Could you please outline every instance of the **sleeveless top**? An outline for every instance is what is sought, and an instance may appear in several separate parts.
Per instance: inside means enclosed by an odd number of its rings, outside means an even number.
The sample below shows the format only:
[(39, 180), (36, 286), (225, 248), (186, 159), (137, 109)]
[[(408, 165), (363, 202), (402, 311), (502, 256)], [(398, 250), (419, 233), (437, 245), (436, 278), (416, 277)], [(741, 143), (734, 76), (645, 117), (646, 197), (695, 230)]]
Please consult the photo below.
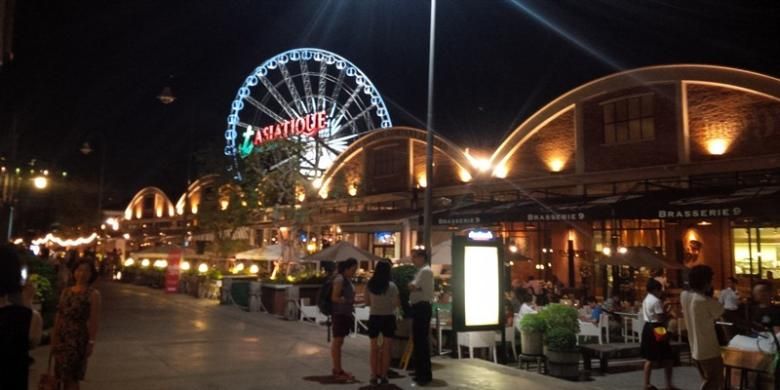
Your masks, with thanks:
[(353, 309), (355, 294), (354, 287), (349, 279), (345, 278), (341, 274), (337, 274), (334, 279), (333, 283), (341, 282), (342, 285), (341, 296), (345, 297), (345, 303), (333, 303), (333, 314), (347, 315), (351, 315), (353, 313)]
[(0, 349), (0, 389), (6, 390), (27, 389), (29, 370), (29, 332), (32, 315), (32, 310), (23, 306), (9, 305), (0, 308), (0, 345), (3, 345)]

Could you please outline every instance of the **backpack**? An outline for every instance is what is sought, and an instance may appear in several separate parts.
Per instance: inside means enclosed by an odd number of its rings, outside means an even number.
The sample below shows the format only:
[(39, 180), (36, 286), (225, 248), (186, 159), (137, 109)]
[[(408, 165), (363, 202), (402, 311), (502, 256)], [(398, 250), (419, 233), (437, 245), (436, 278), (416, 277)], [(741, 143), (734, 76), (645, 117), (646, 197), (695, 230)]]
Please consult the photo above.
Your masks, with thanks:
[(333, 289), (333, 276), (329, 276), (325, 281), (321, 287), (319, 293), (317, 305), (320, 312), (324, 315), (328, 316), (332, 315), (333, 307), (333, 303), (331, 297)]

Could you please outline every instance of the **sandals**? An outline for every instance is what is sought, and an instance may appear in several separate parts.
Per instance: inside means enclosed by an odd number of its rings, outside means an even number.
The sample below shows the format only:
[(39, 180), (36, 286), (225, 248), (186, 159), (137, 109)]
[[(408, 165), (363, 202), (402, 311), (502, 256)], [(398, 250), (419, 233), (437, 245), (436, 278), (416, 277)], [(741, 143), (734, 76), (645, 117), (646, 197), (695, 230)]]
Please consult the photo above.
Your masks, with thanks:
[(350, 373), (343, 370), (343, 369), (339, 370), (333, 369), (332, 372), (333, 377), (339, 380), (349, 381), (350, 380), (354, 380), (354, 376)]

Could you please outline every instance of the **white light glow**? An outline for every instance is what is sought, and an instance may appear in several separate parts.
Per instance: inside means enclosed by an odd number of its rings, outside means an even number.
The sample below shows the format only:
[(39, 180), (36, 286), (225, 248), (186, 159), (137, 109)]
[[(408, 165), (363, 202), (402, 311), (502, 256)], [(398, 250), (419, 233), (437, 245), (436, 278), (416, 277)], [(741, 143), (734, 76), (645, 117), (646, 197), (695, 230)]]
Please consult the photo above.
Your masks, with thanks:
[(250, 266), (249, 271), (252, 274), (257, 274), (259, 271), (259, 267), (256, 265), (254, 264)]
[(500, 164), (495, 168), (493, 172), (493, 176), (499, 178), (506, 178), (508, 174), (508, 170), (506, 165), (504, 164)]
[(187, 261), (182, 261), (180, 265), (181, 270), (185, 271), (189, 271), (191, 268), (191, 264)]
[(142, 259), (141, 264), (141, 266), (145, 268), (149, 267), (150, 264), (150, 260), (148, 259)]
[(76, 239), (62, 239), (53, 235), (54, 234), (49, 233), (45, 237), (37, 239), (32, 241), (32, 244), (37, 245), (44, 245), (50, 242), (63, 247), (70, 247), (90, 244), (97, 238), (97, 234), (93, 232), (90, 236), (84, 237), (80, 237)]
[(605, 247), (602, 249), (602, 253), (607, 256), (610, 256), (611, 254), (611, 248), (607, 247)]
[(33, 179), (33, 184), (35, 188), (40, 190), (44, 189), (48, 187), (48, 180), (46, 177), (42, 176), (38, 176)]
[(626, 254), (628, 250), (626, 247), (619, 247), (618, 249), (618, 253), (621, 254)]
[(464, 272), (465, 326), (496, 325), (499, 318), (500, 309), (499, 300), (499, 284), (498, 251), (496, 247), (473, 246), (466, 246), (464, 256)]
[(124, 265), (124, 266), (129, 267), (134, 265), (135, 263), (134, 259), (130, 258), (129, 258), (125, 260)]
[(200, 263), (198, 267), (198, 272), (201, 273), (205, 273), (207, 272), (209, 268), (207, 264), (205, 263)]
[(725, 139), (719, 138), (717, 139), (712, 139), (706, 142), (706, 146), (708, 153), (712, 155), (721, 155), (725, 154), (729, 146), (729, 141)]

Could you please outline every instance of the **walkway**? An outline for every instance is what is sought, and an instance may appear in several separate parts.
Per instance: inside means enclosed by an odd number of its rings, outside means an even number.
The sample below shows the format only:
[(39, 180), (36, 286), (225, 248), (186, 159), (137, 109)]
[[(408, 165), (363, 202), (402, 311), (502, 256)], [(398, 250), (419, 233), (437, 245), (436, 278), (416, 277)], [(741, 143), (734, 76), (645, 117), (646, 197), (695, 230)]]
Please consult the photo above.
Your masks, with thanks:
[[(324, 328), (313, 325), (287, 321), (265, 314), (244, 312), (234, 307), (217, 305), (214, 301), (199, 300), (179, 294), (168, 295), (159, 290), (105, 281), (97, 287), (102, 291), (104, 305), (100, 335), (82, 389), (123, 389), (208, 390), (231, 389), (356, 389), (368, 387), (368, 339), (363, 336), (348, 338), (345, 344), (344, 366), (357, 376), (359, 383), (323, 385), (313, 379), (326, 379), (330, 370), (330, 356)], [(461, 389), (604, 389), (604, 382), (572, 383), (479, 360), (459, 360), (437, 357), (434, 361), (434, 382), (427, 387)], [(31, 383), (36, 381), (48, 354), (48, 346), (33, 351), (37, 362), (31, 375)], [(406, 376), (392, 380), (384, 389), (413, 388), (411, 379)], [(637, 383), (642, 374), (635, 372)]]

